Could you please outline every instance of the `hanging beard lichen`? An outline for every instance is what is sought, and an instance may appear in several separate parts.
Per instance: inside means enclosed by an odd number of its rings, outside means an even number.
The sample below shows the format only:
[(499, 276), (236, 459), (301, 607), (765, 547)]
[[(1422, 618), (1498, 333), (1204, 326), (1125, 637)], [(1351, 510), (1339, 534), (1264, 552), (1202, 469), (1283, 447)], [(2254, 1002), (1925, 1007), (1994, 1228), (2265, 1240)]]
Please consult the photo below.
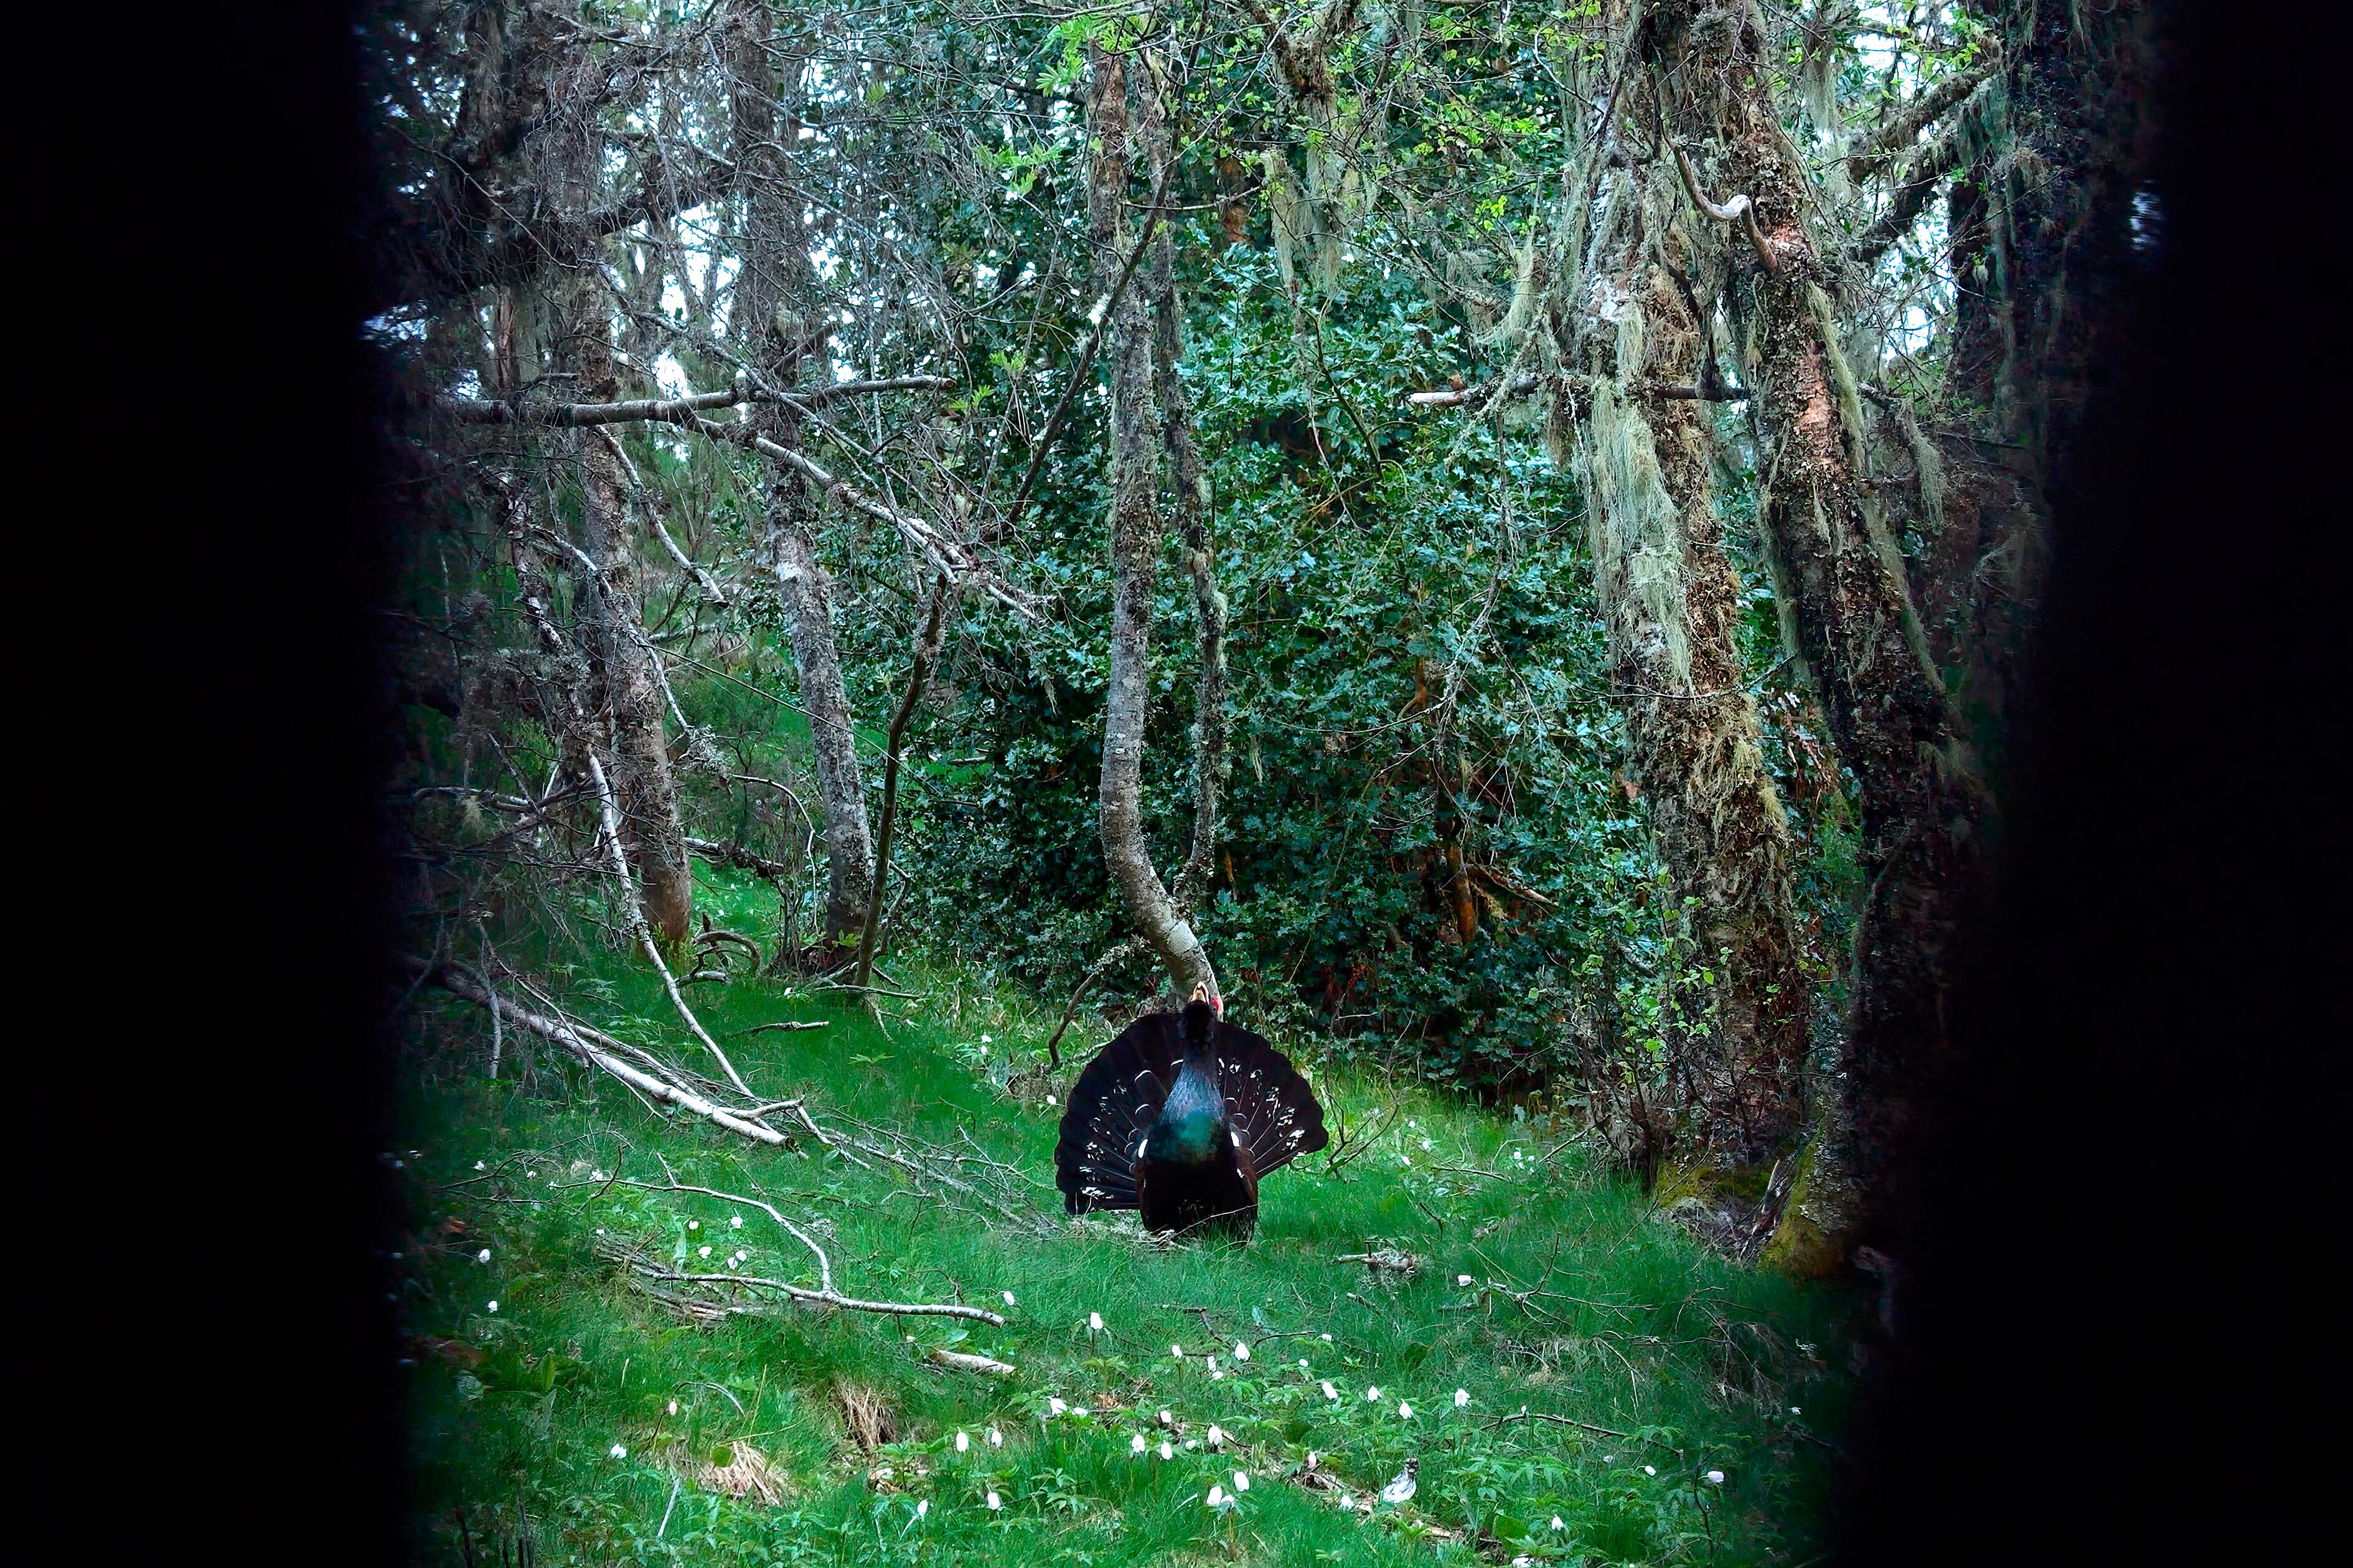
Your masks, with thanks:
[[(1592, 385), (1591, 407), (1579, 433), (1578, 468), (1587, 490), (1588, 531), (1604, 603), (1615, 619), (1617, 604), (1631, 602), (1662, 641), (1668, 668), (1678, 686), (1689, 685), (1690, 670), (1680, 517), (1661, 472), (1649, 423), (1637, 405), (1628, 402), (1616, 378), (1598, 376)], [(1644, 348), (1640, 310), (1630, 307), (1618, 317), (1617, 362), (1620, 367), (1641, 365)]]

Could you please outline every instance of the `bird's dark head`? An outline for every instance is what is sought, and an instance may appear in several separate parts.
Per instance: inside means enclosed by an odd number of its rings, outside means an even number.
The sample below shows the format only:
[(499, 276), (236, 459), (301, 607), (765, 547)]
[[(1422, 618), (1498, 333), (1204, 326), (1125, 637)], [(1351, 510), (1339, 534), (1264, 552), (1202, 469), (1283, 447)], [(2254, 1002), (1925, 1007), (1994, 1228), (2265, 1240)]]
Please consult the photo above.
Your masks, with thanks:
[(1216, 1023), (1222, 1017), (1222, 1001), (1208, 985), (1197, 985), (1191, 998), (1181, 1010), (1180, 1019), (1185, 1056), (1189, 1058), (1204, 1058), (1212, 1054)]

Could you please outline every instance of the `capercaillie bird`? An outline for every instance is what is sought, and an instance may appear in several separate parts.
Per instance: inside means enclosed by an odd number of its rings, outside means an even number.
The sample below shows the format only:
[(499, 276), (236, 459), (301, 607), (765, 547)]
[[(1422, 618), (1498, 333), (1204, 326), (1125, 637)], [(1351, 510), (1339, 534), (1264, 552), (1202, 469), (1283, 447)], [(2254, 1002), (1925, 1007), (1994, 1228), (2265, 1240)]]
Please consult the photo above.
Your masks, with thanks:
[(1209, 1234), (1245, 1241), (1255, 1226), (1260, 1179), (1298, 1156), (1329, 1143), (1320, 1106), (1303, 1076), (1263, 1038), (1222, 1020), (1219, 1007), (1198, 990), (1179, 1013), (1146, 1013), (1104, 1047), (1082, 1072), (1069, 1097), (1056, 1149), (1057, 1180), (1069, 1214), (1137, 1208), (1148, 1230), (1182, 1235)]

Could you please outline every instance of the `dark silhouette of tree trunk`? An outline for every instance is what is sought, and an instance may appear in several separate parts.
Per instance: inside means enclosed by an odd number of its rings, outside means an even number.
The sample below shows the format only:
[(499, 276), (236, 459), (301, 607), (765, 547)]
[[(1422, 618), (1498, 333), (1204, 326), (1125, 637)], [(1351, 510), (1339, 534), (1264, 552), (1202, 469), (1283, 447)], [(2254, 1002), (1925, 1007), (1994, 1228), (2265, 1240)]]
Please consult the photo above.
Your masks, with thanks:
[(2164, 218), (2159, 194), (2144, 183), (2154, 27), (2146, 5), (2130, 3), (2095, 9), (1994, 4), (1983, 17), (2004, 39), (1998, 110), (1947, 195), (1948, 261), (1957, 284), (1942, 432), (1927, 438), (1937, 493), (1922, 521), (1921, 610), (1941, 665), (1960, 673), (1957, 701), (1997, 795), (2006, 784), (2005, 753), (2031, 631), (2038, 619), (2054, 496), (2063, 489), (2099, 344), (2093, 328), (2104, 301), (2155, 247)]
[[(799, 84), (778, 76), (798, 68), (782, 34), (771, 34), (768, 8), (752, 3), (732, 19), (731, 103), (744, 233), (733, 320), (744, 352), (779, 390), (793, 387), (804, 354), (823, 341), (803, 313), (813, 287), (802, 198), (792, 187), (784, 151), (797, 140)], [(767, 466), (767, 542), (811, 733), (815, 773), (827, 844), (828, 873), (823, 931), (825, 963), (848, 957), (859, 944), (873, 888), (874, 853), (857, 752), (853, 715), (832, 625), (832, 582), (816, 552), (814, 500), (802, 472), (778, 461)], [(801, 442), (801, 416), (791, 405), (766, 400), (754, 406), (755, 433), (797, 452)]]
[[(1155, 579), (1164, 528), (1158, 504), (1151, 312), (1142, 292), (1116, 287), (1137, 238), (1124, 213), (1132, 159), (1126, 60), (1099, 45), (1090, 45), (1091, 77), (1088, 205), (1096, 291), (1111, 310), (1108, 348), (1112, 382), (1112, 511), (1110, 531), (1113, 594), (1103, 751), (1099, 795), (1101, 836), (1111, 879), (1127, 915), (1165, 964), (1180, 997), (1201, 986), (1217, 997), (1219, 984), (1205, 950), (1153, 868), (1141, 818), (1140, 777), (1150, 694), (1150, 652)], [(1146, 118), (1166, 112), (1156, 80), (1144, 88)]]

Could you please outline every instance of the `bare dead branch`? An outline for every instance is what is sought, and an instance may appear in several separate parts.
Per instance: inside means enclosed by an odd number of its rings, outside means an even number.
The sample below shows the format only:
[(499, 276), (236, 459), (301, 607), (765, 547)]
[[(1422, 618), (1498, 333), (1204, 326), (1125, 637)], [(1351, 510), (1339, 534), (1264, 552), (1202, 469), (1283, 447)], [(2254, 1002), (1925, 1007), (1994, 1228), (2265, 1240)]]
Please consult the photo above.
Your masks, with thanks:
[(1778, 272), (1778, 260), (1757, 225), (1751, 199), (1745, 194), (1735, 195), (1720, 206), (1710, 201), (1702, 192), (1691, 161), (1679, 145), (1672, 148), (1686, 192), (1695, 205), (1711, 217), (1723, 222), (1739, 222), (1768, 275)]

